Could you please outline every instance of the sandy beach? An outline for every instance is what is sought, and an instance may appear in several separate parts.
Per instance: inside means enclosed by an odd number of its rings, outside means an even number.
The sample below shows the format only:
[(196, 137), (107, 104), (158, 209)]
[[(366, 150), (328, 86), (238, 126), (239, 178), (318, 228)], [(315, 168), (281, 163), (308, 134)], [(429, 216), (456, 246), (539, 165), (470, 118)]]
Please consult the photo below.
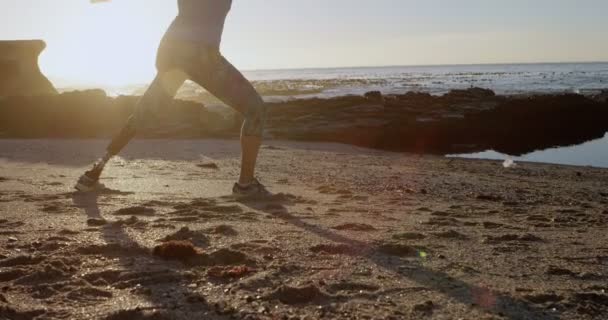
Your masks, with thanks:
[[(0, 319), (503, 319), (603, 319), (608, 312), (607, 271), (608, 170), (602, 169), (523, 163), (505, 169), (501, 162), (458, 159), (384, 152), (336, 144), (269, 141), (263, 148), (258, 176), (274, 195), (258, 201), (238, 201), (228, 195), (238, 171), (239, 144), (232, 140), (136, 140), (121, 157), (112, 161), (103, 180), (107, 189), (91, 194), (73, 193), (72, 183), (105, 145), (104, 140), (1, 140), (0, 149)], [(167, 260), (154, 255), (152, 249), (170, 240), (189, 240), (199, 250), (178, 260)]]

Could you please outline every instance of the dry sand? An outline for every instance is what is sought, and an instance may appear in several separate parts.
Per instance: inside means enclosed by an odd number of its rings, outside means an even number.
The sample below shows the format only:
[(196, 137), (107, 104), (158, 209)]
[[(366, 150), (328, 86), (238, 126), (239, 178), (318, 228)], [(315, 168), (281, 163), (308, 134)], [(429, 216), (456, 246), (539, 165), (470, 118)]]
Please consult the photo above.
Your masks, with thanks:
[[(120, 159), (112, 161), (103, 180), (108, 190), (84, 195), (72, 191), (73, 182), (104, 148), (105, 141), (59, 140), (4, 140), (0, 142), (0, 319), (436, 319), (605, 319), (608, 314), (608, 235), (608, 170), (525, 163), (505, 170), (499, 162), (455, 159), (381, 152), (340, 145), (270, 142), (263, 148), (258, 175), (275, 195), (262, 201), (237, 201), (228, 196), (239, 167), (237, 141), (135, 141)], [(190, 257), (175, 262), (153, 256), (153, 248), (171, 239), (194, 243), (199, 250), (180, 249)]]

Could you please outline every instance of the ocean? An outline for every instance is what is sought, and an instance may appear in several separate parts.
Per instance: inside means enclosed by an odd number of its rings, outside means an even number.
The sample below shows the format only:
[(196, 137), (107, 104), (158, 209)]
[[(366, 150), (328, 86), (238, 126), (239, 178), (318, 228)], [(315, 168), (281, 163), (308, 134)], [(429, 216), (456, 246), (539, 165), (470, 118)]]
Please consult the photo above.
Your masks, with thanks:
[[(557, 93), (566, 92), (586, 94), (592, 94), (608, 87), (608, 62), (600, 63), (554, 63), (520, 64), (468, 65), (364, 67), (342, 68), (264, 70), (244, 71), (245, 76), (252, 81), (258, 90), (267, 100), (314, 97), (329, 97), (352, 94), (360, 95), (368, 91), (380, 91), (387, 94), (411, 91), (422, 91), (437, 95), (445, 93), (452, 89), (462, 89), (474, 86), (492, 89), (498, 94), (508, 95), (538, 93)], [(206, 100), (206, 91), (187, 81), (178, 94), (182, 98)], [(132, 94), (141, 94), (148, 84), (134, 84), (122, 87), (102, 87), (109, 95)], [(71, 86), (59, 91), (73, 90)]]
[(498, 94), (511, 95), (515, 94), (571, 92), (589, 94), (608, 87), (608, 63), (544, 63), (538, 64), (458, 65), (432, 66), (359, 67), (355, 68), (274, 70), (265, 70), (244, 72), (249, 79), (264, 84), (275, 84), (280, 88), (290, 89), (295, 93), (320, 96), (334, 96), (348, 94), (361, 94), (367, 91), (376, 90), (386, 93), (403, 93), (409, 91), (421, 91), (433, 94), (443, 94), (452, 89), (462, 89), (474, 86), (492, 89)]

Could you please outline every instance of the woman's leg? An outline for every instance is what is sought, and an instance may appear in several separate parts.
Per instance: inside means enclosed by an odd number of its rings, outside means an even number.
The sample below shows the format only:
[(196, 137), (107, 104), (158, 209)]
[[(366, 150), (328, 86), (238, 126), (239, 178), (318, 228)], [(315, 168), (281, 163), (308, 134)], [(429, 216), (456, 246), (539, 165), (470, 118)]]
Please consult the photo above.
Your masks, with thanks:
[(261, 143), (266, 113), (266, 107), (263, 100), (248, 80), (215, 49), (201, 49), (195, 63), (190, 64), (184, 69), (191, 79), (222, 101), (242, 114), (245, 118), (241, 132), (241, 170), (239, 183), (245, 185), (254, 181), (256, 163)]

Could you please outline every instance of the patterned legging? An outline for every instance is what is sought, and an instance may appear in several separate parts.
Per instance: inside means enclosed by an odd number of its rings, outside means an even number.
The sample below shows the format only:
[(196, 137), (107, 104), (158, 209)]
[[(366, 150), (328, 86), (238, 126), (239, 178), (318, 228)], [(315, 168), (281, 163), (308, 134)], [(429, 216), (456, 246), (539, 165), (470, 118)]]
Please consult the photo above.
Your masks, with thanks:
[(135, 111), (119, 135), (115, 137), (108, 148), (108, 152), (112, 155), (118, 154), (135, 135), (138, 130), (154, 126), (159, 121), (158, 117), (162, 110), (170, 104), (176, 93), (186, 80), (190, 79), (244, 116), (242, 131), (242, 136), (262, 136), (266, 112), (265, 104), (250, 82), (231, 64), (222, 56), (218, 48), (200, 45), (192, 42), (164, 39), (159, 48), (157, 56), (157, 75), (148, 89), (136, 105)]

